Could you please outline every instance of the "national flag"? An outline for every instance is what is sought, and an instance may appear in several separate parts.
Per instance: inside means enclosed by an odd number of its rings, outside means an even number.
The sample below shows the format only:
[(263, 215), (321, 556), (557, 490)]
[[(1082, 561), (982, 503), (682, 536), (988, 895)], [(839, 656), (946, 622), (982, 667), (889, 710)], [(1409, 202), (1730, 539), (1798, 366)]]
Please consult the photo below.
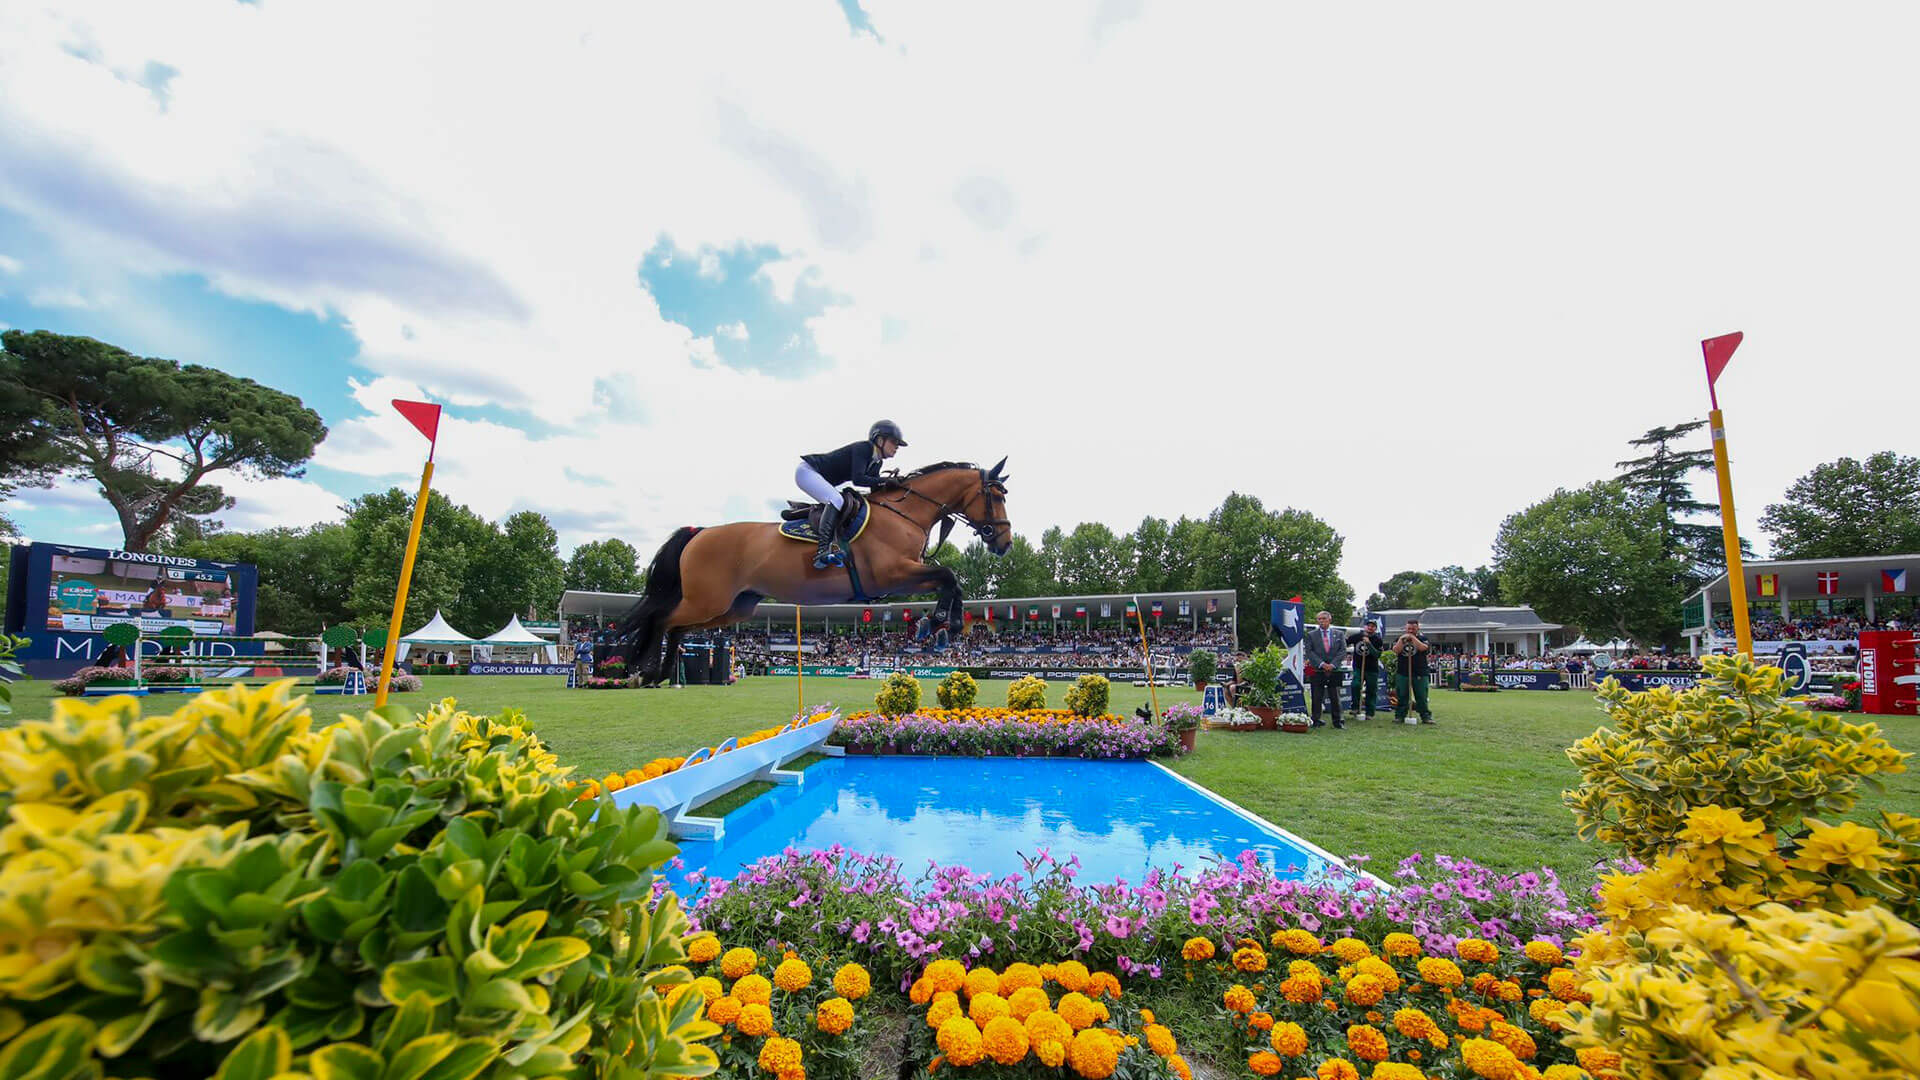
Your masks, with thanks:
[(1111, 604), (1107, 602), (1103, 602), (1100, 606), (1100, 618), (1111, 618)]
[(1060, 618), (1062, 610), (1061, 604), (1054, 604), (1051, 608), (1051, 618), (1056, 619)]
[(1131, 619), (1136, 617), (1138, 609), (1136, 604), (1129, 602), (1125, 608), (1125, 617)]
[(1832, 595), (1838, 592), (1840, 575), (1836, 572), (1821, 572), (1816, 575), (1817, 588), (1819, 593), (1823, 595)]
[(1757, 595), (1761, 597), (1774, 597), (1778, 595), (1778, 574), (1757, 574), (1755, 578)]
[(963, 624), (969, 623), (975, 619), (974, 613), (970, 610), (963, 610)]
[(1029, 620), (1036, 621), (1040, 618), (1040, 608), (1037, 606), (1030, 606), (1028, 614)]
[(1075, 605), (1074, 615), (1077, 619), (1087, 615), (1087, 609), (1085, 605)]
[(1907, 591), (1907, 570), (1904, 568), (1882, 569), (1882, 587), (1884, 593), (1903, 593)]
[(893, 614), (891, 610), (887, 610), (882, 613), (882, 622), (888, 622), (892, 621), (892, 616)]
[(1151, 615), (1156, 619), (1160, 618), (1163, 613), (1161, 601), (1156, 600), (1151, 603)]
[(993, 608), (990, 604), (985, 610), (985, 619), (990, 625), (993, 621)]
[(1189, 616), (1191, 613), (1190, 601), (1183, 599), (1178, 603), (1178, 614), (1183, 617)]
[(1018, 621), (1017, 605), (1009, 604), (1008, 608), (1007, 619), (1010, 621)]
[(1209, 615), (1217, 614), (1218, 609), (1218, 597), (1208, 597), (1206, 610)]

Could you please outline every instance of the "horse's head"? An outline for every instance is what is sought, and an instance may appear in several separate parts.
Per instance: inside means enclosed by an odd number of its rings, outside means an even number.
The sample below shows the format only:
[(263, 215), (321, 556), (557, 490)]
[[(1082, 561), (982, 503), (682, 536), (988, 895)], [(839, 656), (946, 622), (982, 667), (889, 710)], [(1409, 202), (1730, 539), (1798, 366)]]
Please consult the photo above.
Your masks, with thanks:
[(1003, 457), (992, 469), (980, 469), (980, 489), (976, 499), (969, 500), (964, 511), (968, 520), (989, 550), (996, 555), (1005, 555), (1012, 545), (1013, 535), (1006, 507), (1008, 477), (1003, 473), (1007, 458)]

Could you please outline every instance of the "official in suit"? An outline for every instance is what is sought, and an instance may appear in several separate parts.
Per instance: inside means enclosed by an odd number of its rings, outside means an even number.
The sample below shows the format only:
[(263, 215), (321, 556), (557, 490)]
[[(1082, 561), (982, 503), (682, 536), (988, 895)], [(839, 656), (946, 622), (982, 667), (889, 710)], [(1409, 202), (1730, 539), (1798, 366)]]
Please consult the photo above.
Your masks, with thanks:
[(1381, 673), (1381, 656), (1385, 651), (1384, 640), (1378, 629), (1378, 620), (1369, 618), (1364, 628), (1347, 635), (1346, 642), (1351, 654), (1352, 671), (1350, 712), (1362, 712), (1370, 720), (1375, 714), (1375, 690)]
[(1316, 615), (1316, 627), (1303, 635), (1304, 663), (1311, 690), (1311, 715), (1313, 727), (1323, 726), (1320, 716), (1324, 705), (1330, 708), (1335, 729), (1346, 727), (1341, 718), (1340, 667), (1346, 653), (1346, 639), (1344, 633), (1333, 628), (1331, 613), (1323, 610)]

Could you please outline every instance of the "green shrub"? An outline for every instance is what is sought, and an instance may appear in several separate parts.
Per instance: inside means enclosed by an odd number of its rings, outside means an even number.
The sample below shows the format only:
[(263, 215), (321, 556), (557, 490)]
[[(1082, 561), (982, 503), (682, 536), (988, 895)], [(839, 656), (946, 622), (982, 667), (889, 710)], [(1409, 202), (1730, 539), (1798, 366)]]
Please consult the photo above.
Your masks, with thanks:
[(921, 705), (922, 693), (918, 680), (905, 671), (896, 671), (887, 677), (880, 691), (875, 698), (875, 710), (885, 716), (899, 716), (917, 711)]
[(1016, 710), (1037, 710), (1046, 708), (1046, 684), (1042, 679), (1032, 676), (1026, 676), (1012, 682), (1008, 687), (1006, 703), (1008, 708)]
[(1576, 816), (1581, 838), (1619, 845), (1629, 855), (1648, 862), (1675, 843), (1695, 807), (1717, 806), (1762, 823), (1767, 831), (1798, 830), (1803, 816), (1844, 813), (1854, 805), (1861, 782), (1880, 788), (1880, 774), (1904, 771), (1903, 755), (1882, 738), (1874, 724), (1851, 724), (1837, 715), (1817, 713), (1784, 697), (1783, 671), (1745, 657), (1704, 657), (1705, 679), (1684, 693), (1662, 688), (1631, 694), (1609, 678), (1597, 696), (1614, 723), (1577, 742), (1567, 753), (1581, 774), (1580, 786), (1562, 797)]
[(964, 670), (954, 669), (936, 686), (936, 696), (942, 708), (951, 709), (961, 709), (970, 708), (975, 702), (978, 691), (978, 685), (975, 679)]
[(16, 659), (17, 653), (29, 643), (29, 639), (0, 633), (0, 716), (9, 715), (12, 711), (11, 701), (12, 697), (11, 681), (20, 677), (24, 671)]
[(1075, 684), (1067, 692), (1065, 701), (1067, 708), (1077, 715), (1085, 717), (1097, 717), (1105, 715), (1108, 708), (1110, 688), (1109, 680), (1104, 676), (1097, 674), (1086, 674), (1079, 677)]
[(1209, 650), (1197, 649), (1188, 654), (1188, 665), (1190, 676), (1195, 683), (1212, 682), (1218, 670), (1217, 656)]
[(689, 978), (678, 964), (686, 922), (672, 894), (650, 903), (655, 869), (675, 852), (657, 811), (577, 799), (556, 759), (512, 712), (493, 719), (458, 712), (449, 700), (420, 718), (398, 706), (318, 727), (288, 681), (205, 693), (170, 715), (141, 718), (136, 700), (56, 701), (53, 719), (0, 732), (0, 942), (31, 941), (0, 967), (0, 1074), (35, 1061), (48, 1077), (115, 1076), (406, 1076), (437, 1080), (570, 1074), (631, 1077), (702, 1076), (717, 1065), (697, 994), (669, 994)]
[(1238, 704), (1248, 708), (1279, 708), (1281, 703), (1279, 683), (1287, 650), (1276, 644), (1270, 643), (1254, 651), (1240, 668), (1239, 673), (1246, 685), (1238, 694)]

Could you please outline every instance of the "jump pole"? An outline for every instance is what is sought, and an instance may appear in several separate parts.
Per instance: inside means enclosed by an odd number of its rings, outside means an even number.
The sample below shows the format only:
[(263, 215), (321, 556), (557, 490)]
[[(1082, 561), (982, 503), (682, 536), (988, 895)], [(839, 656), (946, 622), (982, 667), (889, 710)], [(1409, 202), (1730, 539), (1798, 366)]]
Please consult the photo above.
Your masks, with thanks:
[(1154, 684), (1154, 677), (1151, 656), (1144, 621), (1144, 611), (1138, 595), (1133, 596), (1136, 613), (1136, 620), (1140, 630), (1148, 687), (1153, 710), (1156, 719), (1161, 715), (1157, 701), (1157, 689)]
[(413, 569), (415, 562), (429, 495), (441, 408), (434, 404), (396, 399), (391, 404), (429, 440), (429, 454), (423, 469), (422, 478), (413, 511), (410, 528), (389, 625), (376, 694), (376, 708), (384, 707), (387, 703), (392, 672)]
[(797, 697), (796, 714), (804, 713), (804, 660), (803, 643), (801, 635), (801, 606), (795, 603), (796, 651), (796, 677)]

